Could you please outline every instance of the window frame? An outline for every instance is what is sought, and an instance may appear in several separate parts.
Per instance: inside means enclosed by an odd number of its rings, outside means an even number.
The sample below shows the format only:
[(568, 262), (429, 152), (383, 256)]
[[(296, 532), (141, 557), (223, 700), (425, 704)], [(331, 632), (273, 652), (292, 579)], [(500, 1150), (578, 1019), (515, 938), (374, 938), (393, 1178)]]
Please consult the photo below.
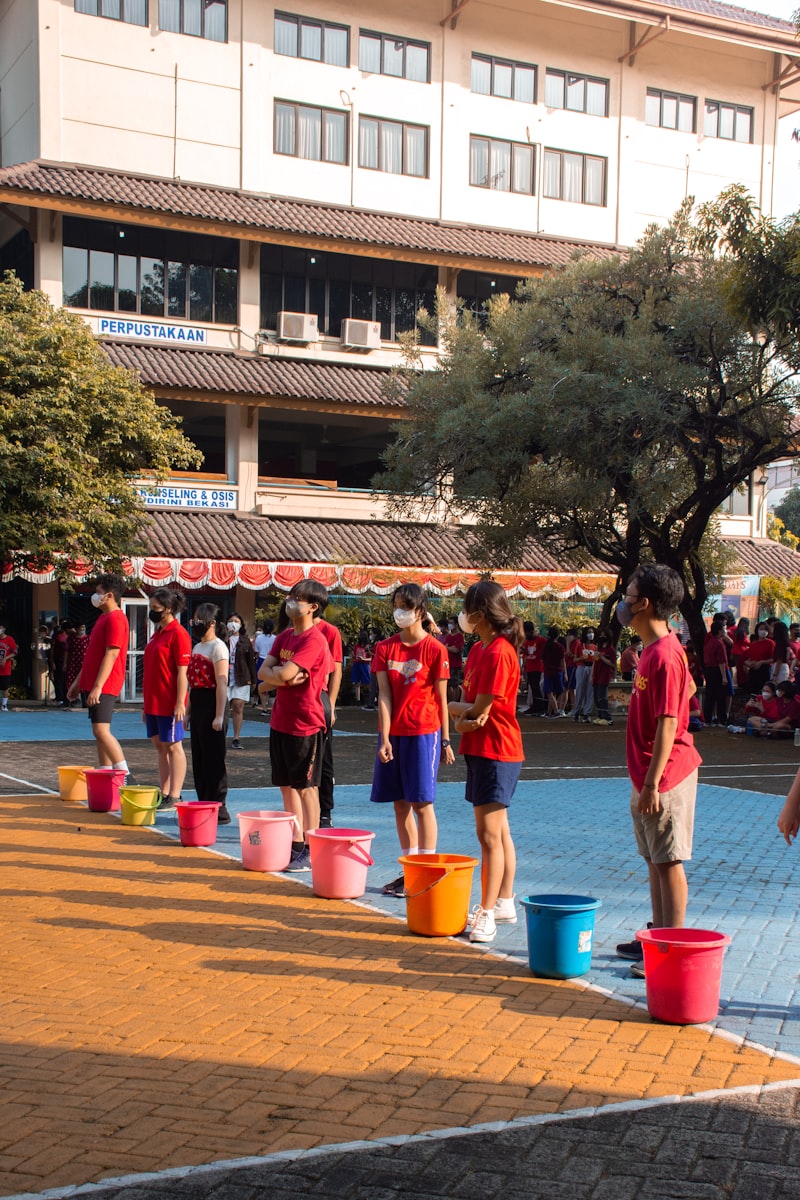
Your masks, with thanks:
[[(666, 89), (647, 87), (646, 92), (646, 98), (659, 98), (659, 121), (657, 125), (653, 125), (648, 122), (645, 113), (645, 124), (652, 128), (660, 128), (675, 132), (696, 134), (697, 130), (697, 97), (687, 94), (679, 93)], [(679, 123), (674, 126), (664, 124), (663, 117), (664, 102), (665, 98), (673, 99), (677, 102), (678, 110), (681, 102), (688, 103), (692, 105), (692, 130), (681, 130)]]
[[(520, 196), (536, 196), (536, 176), (537, 164), (536, 145), (528, 142), (522, 142), (482, 135), (470, 134), (470, 174), (469, 185), (491, 191)], [(492, 143), (501, 143), (509, 148), (509, 188), (493, 187), (491, 183), (475, 183), (472, 178), (472, 153), (474, 140), (488, 143), (489, 178), (492, 179), (492, 163), (491, 159)], [(514, 188), (514, 150), (515, 146), (531, 151), (531, 168), (530, 173), (531, 187), (529, 192)]]
[(129, 19), (125, 16), (125, 11), (129, 0), (119, 0), (120, 4), (120, 17), (115, 17), (101, 11), (102, 5), (102, 0), (94, 0), (97, 11), (92, 13), (78, 8), (79, 0), (73, 0), (74, 11), (80, 15), (85, 15), (114, 20), (124, 23), (132, 24), (139, 28), (148, 28), (150, 19), (149, 0), (144, 0), (145, 12), (145, 18), (143, 22), (136, 21)]
[[(473, 51), (470, 60), (470, 90), (473, 95), (488, 95), (494, 98), (508, 99), (514, 102), (536, 104), (538, 95), (539, 75), (537, 64), (503, 58)], [(533, 71), (534, 78), (533, 89), (533, 97), (531, 101), (517, 99), (514, 95), (514, 87), (517, 68)], [(472, 87), (472, 63), (476, 60), (490, 65), (490, 91), (486, 93), (475, 91)], [(511, 96), (507, 97), (496, 93), (494, 89), (495, 69), (496, 65), (510, 67), (512, 72)]]
[[(358, 164), (359, 169), (375, 171), (382, 173), (397, 175), (411, 179), (430, 179), (430, 126), (425, 126), (415, 122), (409, 122), (387, 117), (382, 118), (371, 114), (364, 113), (359, 115)], [(383, 123), (401, 126), (401, 152), (403, 169), (399, 172), (393, 172), (385, 170), (381, 167), (382, 148), (381, 127)], [(425, 171), (422, 175), (410, 173), (405, 170), (406, 129), (414, 129), (423, 130), (425, 135)], [(378, 122), (378, 166), (374, 167), (361, 162), (361, 122), (365, 120)]]
[[(607, 119), (609, 115), (610, 95), (610, 78), (598, 77), (579, 72), (566, 69), (545, 67), (545, 81), (544, 102), (547, 107), (557, 108), (562, 111), (579, 113), (585, 115), (601, 117)], [(566, 104), (568, 80), (575, 82), (582, 81), (585, 85), (589, 83), (602, 84), (605, 88), (605, 103), (603, 115), (588, 112), (585, 106), (581, 109), (571, 108)], [(549, 105), (547, 101), (547, 76), (557, 76), (563, 78), (564, 84), (564, 97), (565, 103), (561, 105)]]
[[(351, 26), (325, 20), (321, 18), (313, 18), (276, 9), (273, 16), (273, 52), (282, 57), (290, 57), (309, 62), (318, 62), (322, 65), (328, 65), (349, 68), (351, 60)], [(298, 50), (297, 55), (291, 55), (275, 49), (274, 24), (279, 19), (297, 24)], [(325, 58), (325, 34), (328, 29), (344, 32), (346, 37), (346, 60), (344, 64), (328, 62)], [(321, 57), (317, 59), (307, 57), (300, 53), (301, 39), (301, 30), (304, 25), (319, 28), (321, 32)]]
[[(705, 98), (704, 103), (703, 126), (703, 136), (731, 142), (737, 142), (743, 145), (754, 144), (755, 110), (753, 106), (744, 105)], [(732, 111), (734, 118), (734, 132), (733, 137), (729, 138), (719, 132), (720, 116), (723, 109)], [(746, 114), (749, 119), (749, 136), (746, 140), (737, 138), (736, 133), (737, 119), (740, 114)], [(706, 129), (706, 122), (709, 115), (709, 106), (715, 106), (717, 110), (716, 124), (717, 128), (717, 133), (709, 133)]]
[[(378, 31), (359, 27), (359, 40), (358, 69), (364, 71), (361, 67), (361, 37), (379, 38), (381, 42), (380, 68), (377, 73), (392, 78), (402, 79), (408, 82), (431, 83), (431, 43), (415, 38), (395, 36)], [(409, 79), (406, 73), (406, 51), (409, 45), (425, 49), (427, 61), (426, 80)], [(384, 70), (385, 46), (386, 41), (403, 44), (403, 75), (395, 75)]]
[(159, 7), (158, 28), (160, 32), (176, 33), (180, 36), (191, 36), (203, 40), (213, 41), (219, 44), (227, 44), (229, 40), (229, 0), (215, 0), (216, 3), (224, 4), (225, 16), (225, 36), (221, 39), (207, 37), (205, 32), (206, 24), (206, 12), (205, 3), (201, 7), (200, 13), (201, 19), (201, 31), (199, 35), (185, 30), (185, 0), (178, 0), (180, 7), (180, 30), (170, 30), (162, 29), (161, 23), (160, 0)]
[[(541, 199), (546, 200), (556, 200), (560, 202), (578, 203), (594, 207), (608, 207), (607, 191), (608, 187), (608, 158), (604, 156), (589, 154), (580, 151), (568, 150), (551, 147), (542, 147), (542, 170)], [(578, 201), (566, 199), (563, 195), (564, 188), (563, 183), (564, 159), (565, 154), (583, 158), (581, 185), (582, 198)], [(586, 200), (586, 162), (589, 158), (603, 163), (603, 195), (600, 204)], [(545, 163), (547, 154), (558, 154), (561, 160), (559, 175), (559, 196), (547, 195), (545, 191)]]
[[(303, 161), (323, 163), (327, 165), (344, 166), (350, 166), (350, 113), (344, 109), (334, 109), (308, 103), (288, 100), (280, 97), (275, 97), (273, 108), (274, 115), (273, 128), (273, 153), (285, 157), (297, 158)], [(321, 158), (306, 157), (296, 153), (298, 124), (297, 113), (298, 109), (312, 109), (320, 112), (320, 138)], [(345, 129), (344, 143), (345, 155), (344, 160), (328, 159), (322, 156), (325, 143), (325, 119), (328, 114), (344, 119)], [(278, 115), (277, 110), (279, 105), (295, 108), (295, 153), (277, 149), (277, 129)]]

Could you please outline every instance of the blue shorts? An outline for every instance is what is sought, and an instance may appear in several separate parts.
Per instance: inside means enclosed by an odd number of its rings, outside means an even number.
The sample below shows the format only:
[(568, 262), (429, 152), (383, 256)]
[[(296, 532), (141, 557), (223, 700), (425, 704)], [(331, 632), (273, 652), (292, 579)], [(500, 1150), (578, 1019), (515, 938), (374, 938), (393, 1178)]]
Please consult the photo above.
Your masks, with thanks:
[(173, 717), (164, 717), (145, 713), (146, 733), (148, 738), (157, 737), (160, 742), (167, 744), (174, 744), (184, 740), (184, 729), (183, 722), (177, 720)]
[(474, 806), (496, 804), (508, 807), (514, 794), (521, 771), (522, 762), (505, 762), (468, 754), (464, 756), (467, 769), (466, 800)]
[(429, 804), (435, 801), (437, 775), (441, 752), (441, 730), (426, 734), (390, 736), (394, 758), (386, 764), (376, 757), (370, 801), (380, 803), (388, 803), (402, 801), (414, 804)]
[(564, 679), (561, 672), (553, 675), (545, 674), (542, 677), (541, 689), (544, 696), (551, 694), (560, 695), (564, 690)]
[(370, 680), (370, 666), (368, 662), (362, 661), (355, 661), (352, 666), (351, 677), (351, 682), (355, 685), (364, 685), (369, 686)]

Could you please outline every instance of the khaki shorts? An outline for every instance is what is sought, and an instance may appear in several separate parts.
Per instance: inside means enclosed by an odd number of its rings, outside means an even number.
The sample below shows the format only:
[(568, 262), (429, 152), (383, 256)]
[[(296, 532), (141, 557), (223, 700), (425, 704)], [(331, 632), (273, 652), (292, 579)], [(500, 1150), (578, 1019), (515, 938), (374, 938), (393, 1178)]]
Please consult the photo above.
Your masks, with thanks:
[(235, 686), (229, 684), (227, 695), (228, 700), (239, 700), (248, 701), (251, 693), (251, 689), (249, 685)]
[(642, 815), (637, 810), (639, 793), (633, 787), (631, 795), (631, 813), (638, 851), (645, 858), (656, 864), (689, 861), (692, 855), (693, 829), (698, 773), (696, 769), (693, 773), (668, 792), (660, 793), (661, 810), (658, 814)]

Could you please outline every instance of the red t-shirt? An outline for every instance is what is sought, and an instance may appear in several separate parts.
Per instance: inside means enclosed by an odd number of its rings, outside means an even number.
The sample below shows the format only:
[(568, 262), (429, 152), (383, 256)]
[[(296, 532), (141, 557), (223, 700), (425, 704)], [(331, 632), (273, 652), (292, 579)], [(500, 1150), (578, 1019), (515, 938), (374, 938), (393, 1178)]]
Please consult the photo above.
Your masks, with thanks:
[(157, 629), (145, 648), (143, 659), (143, 697), (145, 714), (165, 717), (173, 715), (177, 698), (177, 675), (179, 667), (188, 667), (192, 649), (191, 637), (178, 619), (173, 619), (166, 627)]
[[(343, 646), (341, 634), (338, 628), (322, 618), (314, 625), (324, 636), (328, 645), (329, 650), (334, 665), (343, 663)], [(328, 688), (328, 679), (326, 678), (323, 690), (327, 692)]]
[(281, 667), (290, 661), (309, 675), (305, 684), (277, 687), (271, 720), (272, 728), (295, 737), (311, 736), (325, 729), (326, 723), (321, 697), (334, 664), (326, 635), (317, 626), (313, 626), (297, 635), (291, 626), (277, 636), (269, 654)]
[(119, 651), (108, 678), (102, 686), (101, 693), (116, 696), (120, 695), (124, 683), (129, 639), (129, 622), (122, 610), (118, 608), (110, 612), (101, 613), (91, 631), (85, 657), (81, 668), (79, 689), (87, 693), (93, 689), (106, 649), (118, 647)]
[(582, 643), (578, 637), (573, 637), (566, 652), (566, 664), (568, 668), (576, 666), (581, 659), (583, 652), (583, 647)]
[[(609, 684), (613, 678), (616, 666), (616, 649), (612, 646), (597, 646), (597, 654), (592, 667), (591, 684), (601, 686)], [(600, 661), (607, 658), (608, 662)]]
[(459, 752), (464, 755), (469, 754), (504, 762), (520, 762), (524, 760), (520, 728), (515, 715), (520, 678), (520, 668), (517, 652), (506, 637), (498, 635), (485, 648), (480, 641), (472, 647), (466, 663), (463, 689), (465, 701), (473, 702), (478, 695), (492, 695), (493, 701), (486, 724), (479, 729), (461, 734)]
[(18, 651), (18, 647), (14, 639), (8, 635), (0, 638), (0, 677), (10, 676), (15, 658)]
[(703, 659), (704, 667), (708, 668), (716, 666), (727, 667), (727, 660), (726, 647), (720, 638), (708, 634), (705, 639), (703, 653)]
[(391, 692), (392, 706), (390, 734), (396, 736), (411, 736), (433, 732), (441, 728), (441, 712), (435, 687), (437, 681), (450, 679), (449, 659), (447, 649), (436, 638), (428, 634), (420, 642), (406, 645), (398, 634), (377, 643), (371, 666), (372, 673), (386, 672)]
[(688, 733), (690, 676), (685, 651), (675, 635), (669, 634), (643, 649), (633, 682), (626, 732), (626, 749), (628, 770), (634, 787), (641, 791), (652, 757), (653, 748), (659, 717), (677, 717), (675, 739), (670, 755), (658, 786), (660, 791), (668, 792), (691, 774), (702, 761), (694, 746), (693, 737)]
[(546, 639), (541, 651), (544, 673), (548, 675), (555, 675), (563, 671), (565, 663), (565, 650), (563, 646), (560, 642)]
[(761, 663), (772, 660), (775, 648), (775, 644), (773, 640), (767, 637), (762, 639), (758, 638), (752, 640), (745, 656), (746, 660), (756, 661)]
[(444, 634), (441, 638), (441, 642), (446, 648), (448, 652), (450, 672), (452, 673), (461, 670), (463, 660), (464, 638), (463, 634), (454, 631)]

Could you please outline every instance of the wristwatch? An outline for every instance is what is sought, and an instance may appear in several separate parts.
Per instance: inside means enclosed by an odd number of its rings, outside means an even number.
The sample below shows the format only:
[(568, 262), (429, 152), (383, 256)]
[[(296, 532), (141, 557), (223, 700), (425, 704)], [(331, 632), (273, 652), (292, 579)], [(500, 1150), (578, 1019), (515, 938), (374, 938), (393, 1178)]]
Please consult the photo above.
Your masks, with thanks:
[(441, 748), (446, 748), (450, 747), (451, 743), (450, 740), (446, 739), (442, 739), (441, 744)]

